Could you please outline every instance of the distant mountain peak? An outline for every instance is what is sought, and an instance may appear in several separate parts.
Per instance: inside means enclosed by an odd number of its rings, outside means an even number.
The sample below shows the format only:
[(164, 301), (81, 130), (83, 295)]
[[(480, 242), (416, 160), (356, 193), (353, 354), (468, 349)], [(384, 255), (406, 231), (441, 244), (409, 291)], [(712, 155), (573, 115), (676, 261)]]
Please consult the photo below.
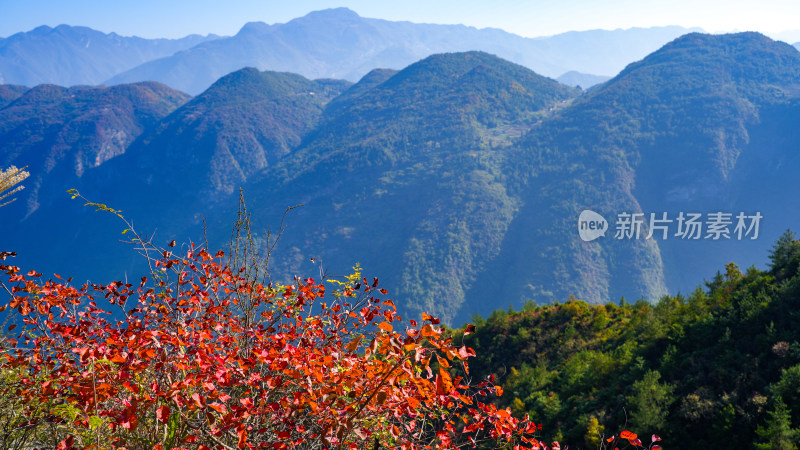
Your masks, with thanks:
[(744, 43), (751, 43), (768, 44), (777, 42), (759, 32), (748, 31), (746, 32), (741, 32), (721, 34), (714, 34), (699, 32), (693, 32), (682, 35), (664, 46), (669, 47), (675, 45), (683, 45), (690, 44), (694, 45), (701, 44)]
[[(339, 7), (310, 12), (304, 16), (292, 20), (288, 23), (301, 23), (310, 21), (317, 22), (322, 21), (326, 22), (348, 20), (356, 20), (361, 19), (359, 15), (353, 11), (345, 7)], [(285, 24), (279, 24), (271, 25), (264, 22), (256, 21), (246, 23), (237, 34), (237, 36), (252, 35), (262, 35), (271, 31)]]
[(91, 29), (87, 27), (77, 26), (73, 26), (66, 24), (59, 24), (53, 29), (56, 31), (78, 30), (91, 30)]
[(401, 71), (387, 83), (394, 85), (406, 82), (407, 80), (419, 78), (426, 80), (431, 77), (442, 79), (461, 76), (482, 66), (487, 67), (513, 67), (534, 74), (531, 70), (486, 52), (480, 51), (470, 51), (466, 52), (456, 52), (435, 54), (427, 57), (409, 66)]
[(214, 84), (194, 100), (198, 101), (202, 98), (208, 99), (212, 98), (219, 102), (225, 103), (239, 101), (243, 91), (250, 97), (274, 97), (286, 94), (290, 89), (287, 84), (310, 81), (300, 75), (286, 72), (262, 71), (252, 67), (246, 67), (229, 74), (217, 80)]
[[(107, 33), (82, 26), (60, 24), (54, 28), (44, 25), (27, 32), (21, 32), (0, 40), (0, 83), (6, 83), (32, 86), (44, 83), (58, 84), (63, 86), (82, 85), (98, 85), (118, 73), (128, 70), (145, 62), (172, 55), (215, 37), (190, 36), (179, 39), (146, 39), (134, 36), (124, 37), (114, 33)], [(139, 79), (131, 81), (146, 81)]]
[(449, 71), (461, 72), (465, 70), (470, 70), (476, 66), (482, 64), (504, 63), (513, 64), (496, 56), (482, 51), (472, 50), (474, 51), (438, 53), (431, 55), (416, 62), (401, 71), (401, 72), (412, 72), (421, 68), (434, 67)]
[(776, 41), (758, 32), (738, 32), (740, 33), (720, 34), (691, 33), (678, 37), (643, 59), (626, 67), (614, 80), (621, 79), (628, 75), (643, 69), (652, 70), (663, 74), (665, 65), (669, 65), (672, 72), (703, 71), (716, 74), (711, 79), (718, 79), (723, 72), (736, 79), (751, 79), (755, 81), (781, 84), (795, 83), (800, 74), (800, 54), (790, 45), (780, 41)]
[[(30, 31), (31, 34), (41, 35), (46, 34), (52, 31), (54, 29), (51, 27), (46, 25), (42, 25), (37, 27)], [(16, 33), (19, 34), (21, 33)]]
[[(518, 130), (532, 126), (530, 119), (532, 111), (541, 111), (577, 95), (578, 91), (535, 73), (531, 70), (485, 52), (472, 51), (432, 55), (407, 67), (399, 72), (385, 69), (372, 71), (327, 107), (323, 134), (339, 135), (353, 129), (353, 124), (366, 123), (376, 126), (373, 118), (391, 115), (398, 121), (418, 127), (460, 127), (462, 122), (490, 129), (511, 124)], [(413, 151), (407, 155), (401, 151), (394, 155), (399, 158), (412, 157)], [(356, 124), (355, 129), (363, 127)], [(393, 127), (393, 123), (385, 126)]]
[(676, 48), (691, 46), (710, 46), (733, 51), (742, 51), (745, 47), (760, 46), (772, 47), (774, 49), (782, 48), (785, 50), (791, 48), (791, 45), (773, 39), (759, 32), (748, 31), (746, 32), (741, 32), (722, 34), (712, 34), (700, 32), (694, 32), (685, 34), (664, 45), (659, 51), (654, 52), (654, 54)]
[(237, 34), (237, 36), (242, 36), (250, 34), (262, 34), (267, 32), (271, 29), (270, 25), (263, 22), (248, 22), (243, 26)]
[(336, 8), (332, 8), (315, 11), (310, 12), (303, 17), (306, 18), (312, 18), (316, 19), (320, 18), (324, 19), (337, 18), (339, 19), (346, 18), (356, 19), (361, 18), (356, 12), (346, 7), (338, 7)]
[(384, 81), (398, 72), (396, 69), (376, 68), (367, 73), (358, 83), (366, 82), (370, 82), (373, 80), (381, 79)]

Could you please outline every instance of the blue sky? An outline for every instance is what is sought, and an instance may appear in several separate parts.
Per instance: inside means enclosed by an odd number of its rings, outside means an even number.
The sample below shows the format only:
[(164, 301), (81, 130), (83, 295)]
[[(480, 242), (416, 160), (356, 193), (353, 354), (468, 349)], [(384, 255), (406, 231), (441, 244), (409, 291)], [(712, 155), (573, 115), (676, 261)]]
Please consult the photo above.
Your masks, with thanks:
[[(280, 0), (0, 0), (0, 37), (6, 37), (16, 32), (27, 31), (40, 25), (84, 25), (106, 32), (147, 37), (178, 37), (193, 33), (232, 35), (247, 21), (282, 23), (315, 10), (341, 6), (347, 7), (366, 17), (433, 23), (459, 23), (479, 27), (495, 27), (528, 37), (551, 35), (571, 30), (608, 29), (667, 25), (698, 26), (710, 32), (755, 30), (775, 36), (777, 32), (800, 29), (800, 0), (672, 0), (668, 1), (640, 0), (410, 0), (396, 1), (364, 0)], [(800, 33), (794, 33), (799, 41)]]

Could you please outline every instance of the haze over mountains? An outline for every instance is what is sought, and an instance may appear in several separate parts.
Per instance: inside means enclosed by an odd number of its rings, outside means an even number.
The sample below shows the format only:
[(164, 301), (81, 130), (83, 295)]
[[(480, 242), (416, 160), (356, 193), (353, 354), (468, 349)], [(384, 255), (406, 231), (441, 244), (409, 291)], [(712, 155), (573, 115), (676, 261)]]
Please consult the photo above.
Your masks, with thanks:
[(54, 28), (42, 26), (30, 31), (18, 33), (6, 38), (0, 38), (0, 83), (33, 86), (45, 83), (67, 86), (80, 85), (96, 85), (119, 73), (151, 60), (171, 55), (217, 37), (213, 35), (203, 36), (193, 35), (178, 39), (148, 39), (120, 36), (114, 33), (104, 33), (85, 27), (60, 25)]
[(598, 75), (614, 75), (631, 61), (638, 59), (672, 39), (688, 31), (678, 27), (606, 31), (571, 32), (547, 38), (537, 39), (524, 38), (496, 29), (478, 29), (457, 25), (431, 25), (363, 18), (345, 7), (312, 13), (284, 24), (269, 25), (259, 22), (247, 23), (236, 36), (202, 44), (188, 51), (148, 63), (112, 78), (109, 83), (156, 80), (193, 94), (200, 92), (225, 73), (247, 66), (260, 69), (295, 72), (310, 78), (339, 78), (355, 81), (372, 69), (378, 67), (398, 69), (434, 53), (482, 50), (528, 67), (545, 76), (556, 77), (571, 70)]
[[(162, 85), (150, 83), (103, 88), (68, 89), (44, 86), (28, 91), (12, 85), (0, 88), (0, 165), (29, 165), (37, 178), (14, 204), (4, 207), (0, 243), (21, 253), (17, 263), (35, 265), (38, 270), (102, 279), (138, 274), (135, 252), (118, 241), (121, 224), (72, 203), (62, 191), (75, 186), (90, 198), (122, 210), (142, 232), (157, 231), (158, 240), (201, 240), (204, 217), (212, 246), (226, 248), (239, 185), (244, 187), (258, 242), (265, 243), (265, 228), (276, 227), (286, 206), (305, 205), (289, 214), (287, 227), (272, 259), (276, 279), (318, 271), (307, 258), (314, 257), (337, 275), (359, 261), (371, 275), (380, 276), (406, 312), (428, 311), (454, 322), (528, 299), (544, 302), (575, 296), (593, 302), (617, 301), (621, 297), (654, 299), (668, 291), (687, 290), (731, 260), (760, 261), (777, 236), (800, 221), (800, 209), (790, 193), (798, 189), (800, 134), (800, 51), (752, 32), (715, 36), (695, 33), (679, 37), (591, 91), (581, 92), (488, 53), (470, 52), (432, 55), (401, 70), (373, 69), (358, 81), (310, 80), (295, 74), (242, 69), (223, 77), (195, 99)], [(579, 211), (589, 208), (601, 213), (612, 223), (619, 212), (736, 212), (763, 213), (758, 240), (615, 240), (612, 233), (591, 243), (579, 240), (576, 224)]]
[[(629, 63), (641, 58), (674, 38), (691, 30), (679, 27), (632, 28), (627, 30), (570, 32), (543, 38), (525, 38), (497, 29), (479, 29), (458, 25), (419, 24), (363, 18), (345, 7), (314, 12), (284, 24), (247, 23), (234, 37), (190, 36), (177, 40), (156, 39), (152, 40), (101, 33), (84, 27), (41, 27), (0, 40), (0, 83), (31, 86), (47, 83), (69, 86), (79, 84), (116, 84), (143, 81), (158, 81), (193, 95), (201, 93), (220, 77), (245, 67), (297, 73), (309, 78), (334, 78), (356, 81), (375, 67), (401, 69), (414, 62), (435, 53), (482, 50), (522, 65), (553, 79), (573, 70), (586, 75), (574, 83), (588, 89), (588, 83), (615, 75)], [(564, 82), (573, 85), (574, 76)]]

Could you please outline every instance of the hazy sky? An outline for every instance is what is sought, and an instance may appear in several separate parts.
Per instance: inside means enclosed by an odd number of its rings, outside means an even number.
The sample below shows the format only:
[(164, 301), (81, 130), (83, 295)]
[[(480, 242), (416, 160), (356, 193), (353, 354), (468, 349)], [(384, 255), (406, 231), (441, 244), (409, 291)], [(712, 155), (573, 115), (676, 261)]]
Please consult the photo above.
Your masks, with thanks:
[(147, 37), (178, 37), (193, 33), (232, 35), (247, 21), (282, 23), (315, 10), (345, 6), (365, 17), (447, 24), (459, 23), (479, 27), (494, 27), (529, 37), (551, 35), (570, 30), (607, 29), (668, 25), (697, 26), (710, 32), (756, 30), (775, 36), (777, 32), (800, 29), (800, 0), (671, 0), (667, 1), (639, 0), (399, 0), (392, 1), (368, 0), (124, 0), (0, 0), (0, 38), (21, 31), (27, 31), (40, 25), (83, 25), (106, 32)]

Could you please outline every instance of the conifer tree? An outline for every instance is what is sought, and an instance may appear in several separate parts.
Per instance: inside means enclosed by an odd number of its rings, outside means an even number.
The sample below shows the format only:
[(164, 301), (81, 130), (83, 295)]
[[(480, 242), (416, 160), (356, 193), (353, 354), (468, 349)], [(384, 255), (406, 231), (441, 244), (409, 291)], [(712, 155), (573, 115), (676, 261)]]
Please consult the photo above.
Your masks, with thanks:
[(765, 426), (759, 426), (756, 431), (760, 441), (754, 445), (757, 450), (792, 450), (797, 449), (796, 441), (798, 434), (798, 430), (791, 428), (791, 413), (781, 397), (777, 396), (774, 401), (774, 408), (768, 412), (768, 418)]
[(797, 273), (798, 266), (800, 266), (800, 241), (797, 240), (796, 236), (791, 230), (787, 230), (777, 241), (769, 255), (770, 261), (770, 269), (774, 276), (780, 281), (791, 277)]

